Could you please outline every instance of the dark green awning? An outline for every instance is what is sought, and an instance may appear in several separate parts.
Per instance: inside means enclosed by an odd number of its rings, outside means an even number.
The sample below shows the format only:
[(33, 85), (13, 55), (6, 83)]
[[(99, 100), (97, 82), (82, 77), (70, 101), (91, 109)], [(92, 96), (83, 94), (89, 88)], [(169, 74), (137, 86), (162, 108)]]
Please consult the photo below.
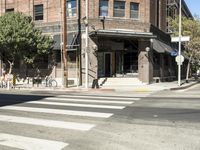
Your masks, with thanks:
[(153, 49), (159, 53), (163, 53), (168, 52), (169, 53), (173, 50), (171, 46), (159, 40), (155, 39), (153, 39), (153, 44), (152, 42), (153, 46)]

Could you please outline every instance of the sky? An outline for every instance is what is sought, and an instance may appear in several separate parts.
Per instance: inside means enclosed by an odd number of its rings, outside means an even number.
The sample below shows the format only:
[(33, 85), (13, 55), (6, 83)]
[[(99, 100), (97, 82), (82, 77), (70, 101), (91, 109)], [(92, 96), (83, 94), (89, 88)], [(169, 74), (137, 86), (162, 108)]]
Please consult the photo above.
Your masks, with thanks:
[(200, 16), (200, 0), (185, 0), (186, 3), (190, 10), (193, 16), (195, 14), (199, 16)]

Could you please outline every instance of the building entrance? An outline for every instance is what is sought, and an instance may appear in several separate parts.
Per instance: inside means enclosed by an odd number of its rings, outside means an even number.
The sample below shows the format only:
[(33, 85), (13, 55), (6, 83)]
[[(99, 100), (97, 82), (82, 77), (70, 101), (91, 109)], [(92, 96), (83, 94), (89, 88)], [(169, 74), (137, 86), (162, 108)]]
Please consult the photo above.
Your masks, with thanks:
[(122, 77), (128, 75), (126, 76), (130, 76), (136, 73), (138, 73), (138, 54), (137, 52), (129, 51), (119, 51), (117, 52), (103, 52), (98, 54), (98, 61), (99, 59), (98, 66), (98, 73), (99, 77), (105, 77), (118, 76)]
[(138, 71), (138, 53), (136, 52), (127, 52), (123, 51), (121, 52), (116, 52), (116, 64), (115, 62), (116, 68), (116, 75), (130, 75), (134, 73), (137, 73)]

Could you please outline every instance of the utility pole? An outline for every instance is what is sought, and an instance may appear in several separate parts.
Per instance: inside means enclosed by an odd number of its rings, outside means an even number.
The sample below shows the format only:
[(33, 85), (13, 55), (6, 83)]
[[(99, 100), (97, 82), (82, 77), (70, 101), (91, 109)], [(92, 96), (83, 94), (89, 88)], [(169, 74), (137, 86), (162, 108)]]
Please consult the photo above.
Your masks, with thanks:
[(64, 67), (63, 71), (64, 69), (64, 87), (68, 87), (68, 70), (67, 55), (67, 46), (66, 48), (67, 42), (67, 22), (66, 7), (66, 0), (63, 0), (62, 7), (63, 5), (63, 12), (62, 10), (63, 14), (62, 12), (63, 16), (63, 35), (62, 33), (63, 37), (63, 60), (64, 66), (62, 67)]
[(86, 35), (85, 44), (85, 87), (87, 90), (88, 86), (88, 49), (89, 51), (88, 46), (88, 33), (89, 29), (88, 22), (88, 0), (85, 1), (86, 7), (85, 12), (86, 18), (86, 22), (87, 22), (86, 27), (86, 31), (85, 35), (86, 33), (85, 37)]
[(179, 52), (178, 50), (179, 60), (180, 58), (178, 65), (178, 86), (181, 86), (181, 62), (180, 64), (181, 60), (181, 36), (182, 38), (181, 34), (182, 22), (182, 0), (180, 0), (179, 5)]
[(78, 36), (79, 34), (78, 39), (79, 37), (78, 41), (79, 41), (78, 53), (77, 56), (78, 54), (77, 58), (78, 56), (78, 61), (79, 75), (79, 86), (83, 85), (82, 84), (82, 60), (81, 49), (82, 45), (81, 40), (82, 40), (81, 31), (81, 0), (78, 0)]

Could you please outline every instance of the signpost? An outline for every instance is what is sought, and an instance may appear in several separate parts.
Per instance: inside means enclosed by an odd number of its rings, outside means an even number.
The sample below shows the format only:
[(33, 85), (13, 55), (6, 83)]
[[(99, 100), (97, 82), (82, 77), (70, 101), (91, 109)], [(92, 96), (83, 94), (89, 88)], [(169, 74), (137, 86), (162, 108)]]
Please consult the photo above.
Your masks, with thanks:
[[(190, 36), (182, 36), (181, 38), (181, 42), (185, 42), (190, 41)], [(179, 42), (179, 37), (172, 37), (171, 40), (173, 42)]]
[(169, 54), (172, 56), (177, 56), (178, 54), (179, 53), (175, 50), (174, 50)]
[(178, 57), (177, 55), (175, 59), (178, 65), (182, 65), (182, 64), (184, 61), (184, 57), (182, 55), (178, 55)]
[(173, 42), (178, 42), (179, 44), (179, 49), (177, 53), (177, 51), (173, 51), (171, 52), (171, 56), (176, 56), (176, 60), (178, 67), (178, 85), (181, 86), (181, 66), (184, 61), (184, 58), (181, 54), (181, 42), (186, 42), (190, 40), (190, 37), (188, 36), (181, 36), (181, 26), (180, 24), (179, 31), (180, 29), (179, 33), (179, 37), (172, 37), (171, 40)]

